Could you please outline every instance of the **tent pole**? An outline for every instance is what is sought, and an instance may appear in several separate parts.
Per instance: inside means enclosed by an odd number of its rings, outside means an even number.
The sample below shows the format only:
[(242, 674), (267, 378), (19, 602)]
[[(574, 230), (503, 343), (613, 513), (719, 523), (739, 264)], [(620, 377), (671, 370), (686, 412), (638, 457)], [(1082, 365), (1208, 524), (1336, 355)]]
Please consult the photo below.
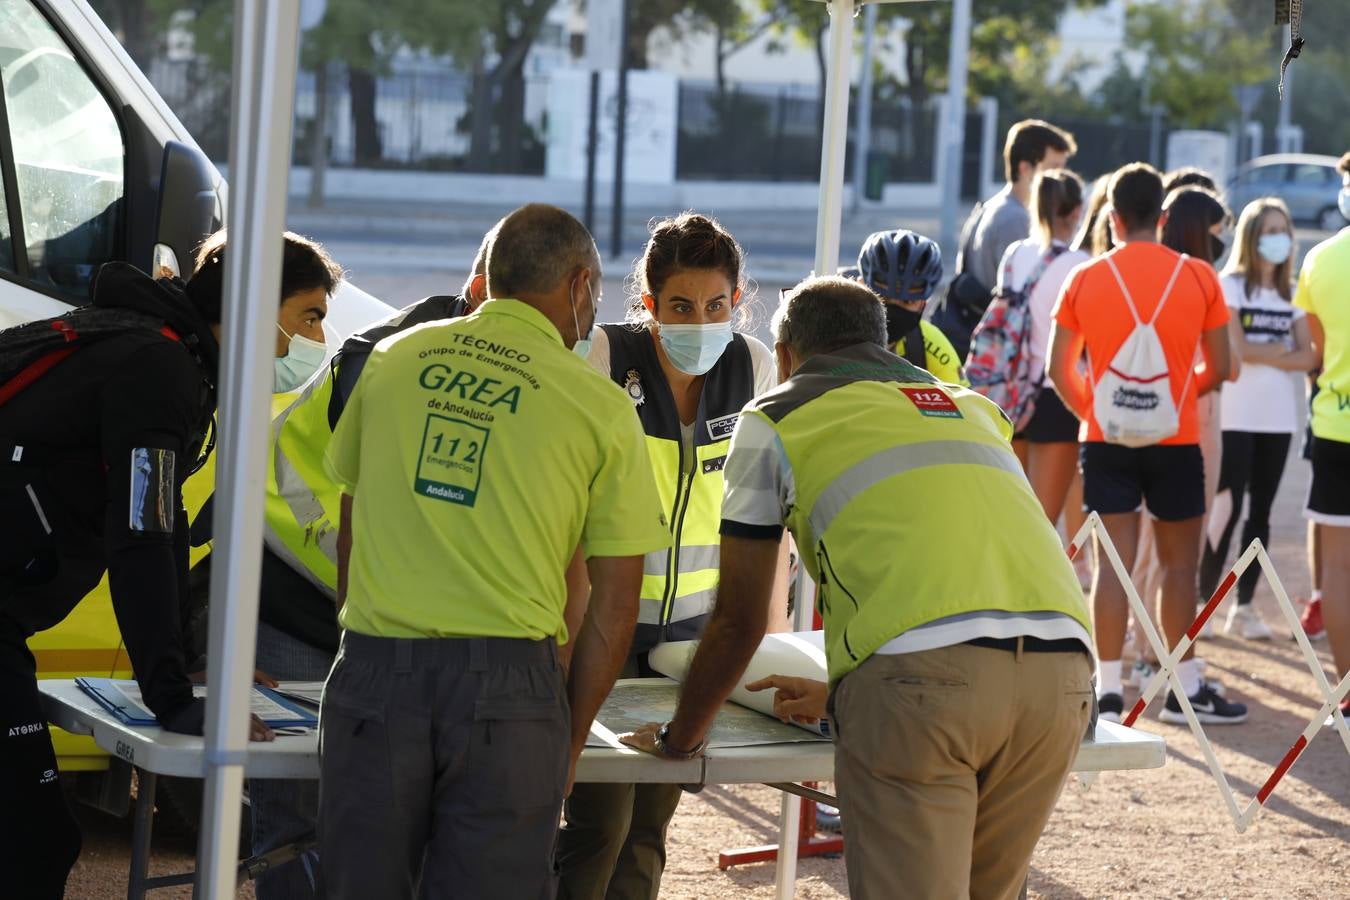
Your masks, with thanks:
[[(854, 0), (830, 0), (828, 7), (831, 19), (822, 143), (821, 171), (814, 271), (816, 275), (833, 275), (838, 264), (842, 222), (842, 210), (853, 37), (853, 18), (858, 5)], [(794, 795), (784, 794), (781, 802), (779, 846), (776, 874), (776, 896), (781, 900), (791, 900), (795, 894), (796, 875), (802, 801)], [(804, 630), (810, 627), (814, 603), (802, 590), (810, 584), (807, 578), (798, 581), (798, 594), (794, 620), (794, 630)]]
[(853, 0), (830, 0), (828, 6), (831, 18), (823, 135), (818, 218), (816, 239), (815, 274), (832, 275), (837, 268), (841, 232), (843, 192), (853, 37), (853, 17), (858, 4)]
[(276, 312), (280, 284), (297, 65), (300, 4), (287, 0), (236, 0), (230, 160), (229, 244), (224, 263), (224, 330), (218, 393), (220, 431), (211, 580), (205, 778), (196, 897), (222, 900), (235, 897), (241, 800), (248, 741), (262, 547), (266, 451), (270, 420)]

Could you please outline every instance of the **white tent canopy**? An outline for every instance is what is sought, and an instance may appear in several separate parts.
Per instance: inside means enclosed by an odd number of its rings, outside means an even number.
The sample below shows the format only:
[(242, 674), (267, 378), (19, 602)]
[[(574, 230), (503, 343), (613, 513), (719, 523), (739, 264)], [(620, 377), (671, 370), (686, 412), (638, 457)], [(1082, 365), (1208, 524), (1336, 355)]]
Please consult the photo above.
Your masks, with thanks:
[[(257, 623), (272, 374), (271, 348), (275, 316), (274, 304), (248, 301), (275, 296), (281, 279), (281, 244), (274, 238), (284, 230), (301, 10), (295, 0), (236, 0), (230, 157), (232, 179), (228, 217), (231, 251), (226, 257), (224, 329), (220, 379), (220, 433), (214, 525), (216, 563), (212, 568), (208, 683), (206, 787), (198, 865), (197, 896), (222, 900), (235, 896), (241, 795), (249, 729), (249, 708)], [(816, 273), (833, 273), (838, 263), (855, 15), (862, 0), (820, 0), (828, 4), (831, 17), (815, 263)], [(954, 197), (953, 178), (959, 180), (965, 54), (954, 55), (956, 98), (946, 117), (946, 196)], [(795, 880), (799, 800), (784, 795), (777, 896), (792, 898)], [(969, 27), (970, 0), (955, 0), (957, 32)], [(808, 626), (810, 604), (799, 604), (797, 628)], [(322, 4), (306, 1), (306, 21), (316, 21)], [(919, 0), (873, 0), (877, 2), (915, 2)]]

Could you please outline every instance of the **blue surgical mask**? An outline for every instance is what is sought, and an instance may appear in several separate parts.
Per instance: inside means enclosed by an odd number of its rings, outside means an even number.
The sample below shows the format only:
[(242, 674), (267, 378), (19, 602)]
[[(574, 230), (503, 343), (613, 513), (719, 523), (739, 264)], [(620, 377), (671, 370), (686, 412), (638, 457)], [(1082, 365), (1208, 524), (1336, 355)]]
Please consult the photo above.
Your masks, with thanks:
[(1345, 219), (1350, 223), (1350, 186), (1346, 186), (1341, 189), (1338, 196), (1338, 204), (1340, 212)]
[(674, 324), (659, 324), (659, 338), (670, 362), (680, 371), (693, 376), (703, 375), (715, 365), (733, 339), (733, 330), (730, 322), (680, 325)]
[(1273, 265), (1280, 265), (1286, 262), (1291, 255), (1293, 244), (1291, 236), (1286, 233), (1261, 234), (1258, 239), (1257, 251), (1264, 260)]
[(321, 367), (327, 356), (327, 349), (325, 344), (310, 339), (297, 333), (293, 335), (289, 334), (278, 323), (277, 328), (290, 340), (286, 356), (274, 358), (274, 393), (285, 393), (293, 391), (305, 384)]

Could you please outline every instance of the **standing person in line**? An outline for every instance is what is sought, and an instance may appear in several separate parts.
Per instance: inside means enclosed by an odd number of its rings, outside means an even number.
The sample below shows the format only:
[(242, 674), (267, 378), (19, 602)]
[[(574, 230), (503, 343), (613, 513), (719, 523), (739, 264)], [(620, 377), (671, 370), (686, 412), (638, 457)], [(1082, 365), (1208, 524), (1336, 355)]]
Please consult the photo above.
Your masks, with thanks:
[[(652, 675), (646, 656), (658, 643), (699, 638), (718, 594), (723, 468), (739, 409), (778, 384), (772, 352), (754, 337), (736, 333), (732, 324), (743, 310), (743, 254), (734, 237), (716, 221), (692, 212), (653, 223), (647, 247), (634, 275), (641, 293), (630, 309), (629, 323), (598, 326), (586, 357), (596, 370), (622, 387), (646, 435), (647, 451), (674, 546), (648, 554), (645, 562), (638, 623), (623, 677)], [(564, 805), (565, 819), (558, 837), (559, 896), (565, 900), (657, 898), (664, 868), (666, 832), (684, 790), (677, 784), (595, 784), (578, 785)], [(786, 563), (783, 559), (781, 593), (785, 611)]]
[[(645, 726), (623, 739), (632, 746), (668, 757), (697, 757), (718, 709), (741, 678), (764, 633), (778, 542), (786, 525), (802, 549), (803, 562), (821, 586), (817, 604), (824, 621), (838, 788), (843, 808), (849, 893), (853, 898), (1016, 898), (1022, 888), (1035, 844), (1054, 806), (1091, 716), (1088, 612), (1068, 561), (1010, 448), (1011, 425), (996, 404), (971, 390), (944, 383), (886, 350), (886, 322), (877, 296), (849, 279), (819, 278), (803, 282), (788, 295), (775, 320), (776, 352), (784, 383), (742, 412), (727, 462), (723, 519), (722, 594), (691, 664), (672, 721)], [(827, 686), (819, 681), (774, 678), (770, 686), (807, 686), (813, 717), (825, 714)], [(914, 539), (943, 532), (951, 508), (967, 511), (965, 542)], [(979, 565), (971, 565), (970, 546), (979, 547)]]
[[(338, 578), (342, 647), (325, 687), (321, 715), (320, 871), (327, 898), (495, 897), (550, 898), (557, 892), (552, 853), (561, 805), (595, 714), (623, 666), (636, 621), (644, 555), (670, 543), (639, 427), (626, 398), (571, 350), (594, 326), (601, 278), (598, 251), (583, 225), (561, 209), (533, 203), (505, 217), (487, 255), (488, 300), (471, 317), (427, 323), (383, 340), (372, 352), (329, 445), (326, 462), (342, 491)], [(567, 642), (565, 573), (580, 542), (591, 582), (589, 607), (566, 675), (557, 648)]]
[[(1181, 187), (1165, 195), (1163, 222), (1159, 230), (1159, 240), (1164, 246), (1215, 267), (1228, 251), (1222, 237), (1231, 219), (1230, 213), (1214, 193), (1202, 185), (1213, 182), (1199, 169), (1187, 167), (1168, 175), (1168, 183), (1181, 183)], [(1218, 488), (1222, 457), (1222, 444), (1219, 401), (1220, 388), (1197, 397), (1196, 402), (1199, 442), (1204, 468), (1205, 513), (1209, 514)], [(1146, 514), (1141, 522), (1141, 539), (1131, 577), (1143, 596), (1151, 605), (1161, 590), (1162, 573), (1155, 542), (1156, 536)], [(1138, 654), (1132, 673), (1133, 680), (1141, 689), (1152, 676), (1158, 663), (1137, 620), (1134, 624), (1135, 648)], [(1236, 380), (1241, 368), (1236, 319), (1230, 318), (1228, 327), (1230, 368), (1228, 380)], [(1207, 683), (1222, 696), (1225, 688), (1218, 681), (1207, 679)], [(1201, 637), (1213, 636), (1211, 625), (1208, 621), (1200, 633)], [(1196, 605), (1201, 609), (1209, 597), (1200, 594)], [(1203, 355), (1197, 350), (1195, 365), (1203, 365)], [(1204, 553), (1203, 534), (1196, 553)], [(1198, 664), (1203, 672), (1203, 661), (1197, 657)]]
[(1043, 121), (1029, 119), (1016, 123), (1008, 132), (1003, 152), (1006, 184), (999, 192), (974, 210), (962, 229), (960, 251), (956, 266), (956, 274), (941, 307), (934, 315), (934, 321), (952, 343), (961, 361), (968, 355), (971, 334), (990, 302), (999, 273), (999, 265), (1008, 246), (1027, 237), (1031, 230), (1030, 204), (1032, 180), (1038, 172), (1049, 169), (1062, 169), (1078, 149), (1071, 134)]
[[(1229, 211), (1212, 191), (1204, 186), (1213, 182), (1202, 170), (1187, 166), (1168, 175), (1164, 183), (1182, 185), (1165, 194), (1163, 223), (1159, 230), (1159, 239), (1164, 246), (1215, 266), (1228, 250), (1222, 237), (1231, 219)], [(1222, 453), (1219, 399), (1220, 389), (1197, 397), (1197, 417), (1204, 470), (1205, 512), (1209, 513), (1218, 490)], [(1143, 598), (1152, 605), (1161, 590), (1162, 575), (1155, 542), (1155, 535), (1147, 514), (1143, 514), (1139, 549), (1131, 576)], [(1155, 673), (1158, 662), (1140, 623), (1133, 621), (1134, 648), (1138, 653), (1130, 676), (1141, 690)], [(1241, 368), (1236, 319), (1229, 318), (1230, 366), (1228, 380), (1236, 380)], [(1221, 697), (1225, 692), (1223, 685), (1216, 680), (1205, 679)], [(1208, 621), (1200, 633), (1201, 638), (1213, 635)], [(1203, 607), (1208, 595), (1200, 595), (1197, 607)], [(1197, 352), (1195, 363), (1203, 366), (1203, 355)], [(1204, 535), (1196, 553), (1203, 553)], [(1203, 672), (1203, 659), (1196, 658)]]
[[(1320, 526), (1322, 599), (1318, 609), (1332, 649), (1337, 680), (1350, 670), (1350, 226), (1308, 251), (1300, 272), (1294, 305), (1307, 313), (1314, 348), (1322, 358), (1322, 372), (1318, 379), (1319, 391), (1312, 410), (1312, 481), (1305, 515)], [(1344, 184), (1339, 195), (1339, 209), (1350, 220), (1350, 151), (1338, 161)], [(1350, 697), (1341, 703), (1342, 712), (1350, 714)]]
[[(1222, 464), (1217, 494), (1209, 516), (1200, 576), (1200, 596), (1211, 596), (1228, 564), (1231, 543), (1246, 497), (1249, 509), (1237, 549), (1240, 554), (1255, 538), (1270, 547), (1270, 513), (1279, 487), (1293, 434), (1298, 430), (1298, 396), (1290, 373), (1312, 370), (1317, 363), (1305, 312), (1291, 305), (1295, 236), (1290, 214), (1282, 200), (1267, 197), (1248, 204), (1238, 222), (1234, 247), (1222, 280), (1226, 301), (1241, 332), (1238, 341), (1243, 364), (1239, 378), (1221, 392)], [(1253, 566), (1239, 579), (1237, 603), (1230, 607), (1225, 630), (1251, 640), (1269, 640), (1273, 635), (1252, 604), (1260, 571)]]
[(1069, 250), (1068, 243), (1075, 235), (1083, 210), (1083, 183), (1080, 177), (1068, 170), (1046, 170), (1037, 175), (1032, 187), (1033, 236), (1010, 246), (1000, 267), (1000, 289), (1025, 292), (1032, 279), (1029, 303), (1031, 322), (1031, 382), (1039, 387), (1034, 413), (1024, 429), (1013, 437), (1013, 447), (1051, 524), (1058, 523), (1077, 466), (1079, 420), (1066, 408), (1052, 386), (1046, 383), (1046, 364), (1054, 305), (1072, 269), (1091, 258), (1086, 252)]
[[(1057, 303), (1048, 374), (1064, 401), (1087, 425), (1081, 457), (1087, 507), (1098, 512), (1128, 571), (1133, 564), (1139, 540), (1141, 505), (1152, 514), (1162, 573), (1160, 622), (1170, 646), (1178, 643), (1193, 621), (1200, 537), (1204, 511), (1204, 478), (1195, 397), (1215, 388), (1229, 372), (1228, 314), (1213, 266), (1183, 256), (1157, 242), (1163, 202), (1161, 175), (1142, 162), (1118, 170), (1111, 180), (1111, 223), (1118, 246), (1114, 251), (1075, 270)], [(1153, 445), (1134, 447), (1108, 442), (1095, 415), (1095, 388), (1139, 322), (1152, 323), (1165, 355), (1171, 394), (1179, 415), (1177, 432)], [(1102, 717), (1118, 721), (1123, 711), (1121, 659), (1128, 616), (1124, 587), (1100, 566), (1092, 589), (1098, 658), (1098, 695)], [(1206, 686), (1191, 654), (1177, 667), (1181, 682), (1202, 721), (1231, 723), (1245, 720), (1246, 706), (1228, 702)], [(1165, 721), (1184, 721), (1178, 700), (1169, 693), (1162, 715)], [(1206, 366), (1199, 374), (1193, 370), (1196, 350), (1201, 347)], [(1077, 367), (1085, 349), (1090, 363), (1086, 379)]]

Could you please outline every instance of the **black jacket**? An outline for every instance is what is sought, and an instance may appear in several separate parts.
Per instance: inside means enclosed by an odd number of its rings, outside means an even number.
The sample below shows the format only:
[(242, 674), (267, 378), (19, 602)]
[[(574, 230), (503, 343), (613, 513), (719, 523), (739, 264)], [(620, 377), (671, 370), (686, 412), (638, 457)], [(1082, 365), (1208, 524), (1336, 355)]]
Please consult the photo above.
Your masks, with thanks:
[[(162, 320), (176, 336), (140, 328), (84, 345), (0, 408), (0, 522), (6, 531), (5, 552), (0, 558), (0, 615), (25, 635), (59, 624), (107, 571), (115, 614), (146, 703), (169, 730), (200, 734), (205, 704), (193, 700), (186, 665), (180, 614), (187, 597), (187, 526), (180, 490), (198, 456), (215, 407), (214, 386), (219, 350), (206, 322), (194, 311), (179, 282), (156, 281), (128, 264), (104, 265), (95, 284), (94, 305), (131, 308)], [(147, 484), (132, 478), (138, 447), (151, 451), (163, 479)]]

